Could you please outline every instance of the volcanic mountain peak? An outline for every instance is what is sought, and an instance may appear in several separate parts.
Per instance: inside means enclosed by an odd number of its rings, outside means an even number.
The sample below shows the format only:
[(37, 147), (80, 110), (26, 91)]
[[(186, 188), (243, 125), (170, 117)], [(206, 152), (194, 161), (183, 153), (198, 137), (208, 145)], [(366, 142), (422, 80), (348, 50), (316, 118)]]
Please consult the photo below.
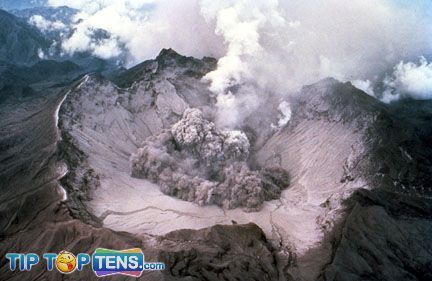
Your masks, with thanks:
[(342, 83), (332, 78), (327, 78), (311, 85), (304, 86), (299, 93), (296, 103), (301, 103), (302, 107), (292, 106), (301, 109), (293, 114), (293, 116), (301, 117), (317, 117), (326, 118), (330, 121), (348, 123), (354, 123), (358, 127), (366, 127), (374, 122), (374, 118), (381, 113), (388, 114), (386, 105), (362, 91), (354, 87), (350, 82)]
[(191, 78), (200, 78), (210, 71), (216, 68), (216, 59), (206, 57), (199, 59), (184, 56), (179, 54), (172, 49), (162, 49), (158, 56), (154, 59), (145, 61), (123, 72), (112, 79), (115, 83), (121, 87), (129, 87), (134, 83), (147, 79), (151, 79), (152, 75), (163, 75), (167, 77), (178, 78), (182, 77), (186, 79)]
[(200, 59), (195, 59), (197, 58), (183, 56), (174, 51), (174, 50), (170, 48), (168, 49), (162, 49), (156, 59), (159, 64), (159, 69), (162, 70), (169, 68), (181, 69), (183, 68), (186, 70), (182, 74), (192, 76), (201, 77), (210, 71), (216, 68), (217, 60), (213, 58), (207, 57)]

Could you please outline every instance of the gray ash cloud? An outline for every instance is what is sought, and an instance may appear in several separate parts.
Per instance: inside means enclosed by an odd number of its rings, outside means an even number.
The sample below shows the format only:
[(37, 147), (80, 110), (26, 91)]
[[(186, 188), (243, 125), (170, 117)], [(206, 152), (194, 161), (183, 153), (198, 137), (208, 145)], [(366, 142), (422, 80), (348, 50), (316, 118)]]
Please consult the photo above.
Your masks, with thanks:
[(275, 167), (256, 170), (251, 170), (247, 162), (249, 155), (250, 145), (247, 137), (242, 131), (219, 131), (213, 123), (205, 119), (201, 111), (197, 109), (187, 109), (184, 113), (182, 119), (173, 125), (171, 130), (165, 130), (156, 136), (149, 137), (131, 158), (131, 173), (133, 177), (145, 178), (157, 183), (165, 194), (202, 205), (215, 204), (227, 209), (241, 207), (248, 211), (256, 211), (260, 209), (264, 201), (275, 199), (279, 197), (282, 189), (286, 188), (289, 184), (289, 177), (287, 172), (281, 168)]

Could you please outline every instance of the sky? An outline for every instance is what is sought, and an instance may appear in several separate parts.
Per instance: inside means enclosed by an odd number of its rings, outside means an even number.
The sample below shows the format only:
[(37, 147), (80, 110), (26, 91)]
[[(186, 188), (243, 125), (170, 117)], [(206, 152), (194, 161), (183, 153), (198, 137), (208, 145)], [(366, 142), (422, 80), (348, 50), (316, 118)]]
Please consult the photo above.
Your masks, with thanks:
[(46, 5), (46, 0), (0, 0), (0, 8), (8, 10), (17, 9), (22, 9), (36, 7), (44, 5)]

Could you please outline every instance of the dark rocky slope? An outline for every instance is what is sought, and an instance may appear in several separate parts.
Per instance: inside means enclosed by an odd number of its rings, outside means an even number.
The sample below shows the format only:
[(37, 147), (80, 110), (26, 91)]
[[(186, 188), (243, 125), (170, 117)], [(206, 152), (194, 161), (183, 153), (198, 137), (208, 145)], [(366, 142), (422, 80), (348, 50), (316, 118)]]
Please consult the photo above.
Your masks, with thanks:
[(2, 27), (0, 31), (0, 61), (4, 61), (19, 64), (31, 64), (40, 60), (39, 53), (47, 50), (51, 44), (36, 28), (31, 26), (24, 20), (16, 17), (0, 9), (0, 26)]

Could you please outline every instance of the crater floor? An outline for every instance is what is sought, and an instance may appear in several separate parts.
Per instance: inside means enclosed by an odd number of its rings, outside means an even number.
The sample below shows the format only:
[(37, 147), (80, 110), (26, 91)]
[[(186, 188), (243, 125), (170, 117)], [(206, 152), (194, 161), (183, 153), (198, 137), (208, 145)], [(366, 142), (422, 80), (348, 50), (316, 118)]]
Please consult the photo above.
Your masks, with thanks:
[[(301, 258), (311, 249), (324, 248), (318, 260), (309, 259), (299, 275), (316, 276), (321, 265), (330, 259), (330, 246), (323, 243), (324, 237), (341, 215), (341, 201), (358, 188), (367, 186), (361, 177), (345, 180), (357, 157), (364, 154), (361, 132), (353, 129), (352, 124), (326, 120), (316, 115), (306, 118), (302, 115), (296, 117), (295, 111), (289, 125), (274, 133), (256, 153), (255, 158), (261, 166), (279, 166), (287, 170), (292, 178), (290, 188), (282, 191), (281, 199), (265, 202), (259, 212), (246, 212), (240, 209), (224, 210), (217, 206), (201, 206), (165, 195), (160, 191), (158, 186), (144, 179), (137, 179), (130, 176), (130, 156), (147, 136), (156, 134), (179, 118), (181, 112), (188, 107), (187, 96), (191, 93), (179, 91), (165, 80), (152, 84), (150, 91), (144, 81), (126, 90), (120, 89), (109, 82), (87, 77), (68, 94), (60, 112), (61, 127), (74, 141), (87, 158), (85, 165), (94, 170), (99, 182), (96, 188), (89, 191), (90, 200), (83, 203), (108, 228), (140, 235), (162, 235), (178, 229), (198, 229), (219, 224), (242, 224), (252, 222), (260, 227), (275, 247), (289, 250)], [(155, 99), (149, 99), (151, 90)]]

